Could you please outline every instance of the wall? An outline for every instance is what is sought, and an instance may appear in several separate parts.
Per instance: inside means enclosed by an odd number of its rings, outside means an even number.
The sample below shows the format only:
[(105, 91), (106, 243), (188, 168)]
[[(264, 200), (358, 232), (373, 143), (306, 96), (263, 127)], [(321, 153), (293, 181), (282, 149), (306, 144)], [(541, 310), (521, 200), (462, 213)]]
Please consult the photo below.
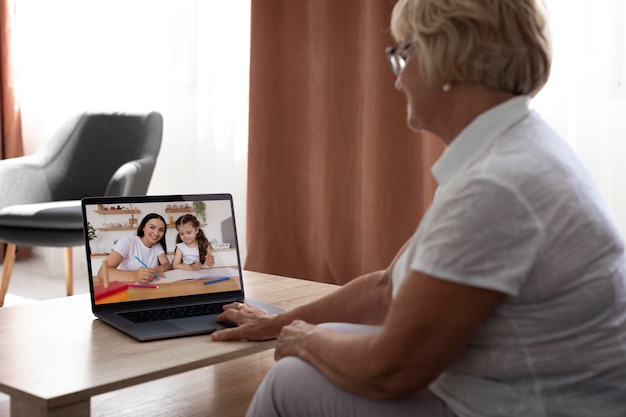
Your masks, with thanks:
[[(85, 111), (130, 112), (160, 111), (164, 118), (164, 134), (162, 147), (148, 194), (204, 193), (232, 193), (234, 200), (242, 259), (246, 257), (246, 202), (250, 0), (209, 1), (203, 0), (110, 0), (103, 2), (76, 0), (17, 0), (16, 40), (17, 44), (17, 86), (22, 115), (23, 134), (26, 154), (32, 154), (71, 115)], [(47, 249), (44, 255), (52, 268), (62, 269), (56, 249)], [(75, 261), (85, 258), (81, 250), (75, 249)]]

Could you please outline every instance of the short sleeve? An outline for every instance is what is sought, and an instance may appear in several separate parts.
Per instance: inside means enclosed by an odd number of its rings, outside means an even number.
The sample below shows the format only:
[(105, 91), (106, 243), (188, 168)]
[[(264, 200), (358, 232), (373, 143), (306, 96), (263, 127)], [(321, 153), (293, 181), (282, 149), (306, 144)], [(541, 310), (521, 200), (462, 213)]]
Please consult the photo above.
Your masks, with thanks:
[(543, 226), (526, 200), (513, 188), (495, 178), (474, 178), (439, 190), (431, 206), (425, 215), (417, 231), (415, 249), (409, 260), (409, 268), (436, 277), (468, 285), (496, 290), (513, 296), (518, 295), (536, 260), (545, 237)]
[(132, 239), (135, 237), (127, 237), (120, 239), (116, 242), (112, 248), (114, 250), (120, 254), (123, 258), (127, 258), (130, 254), (132, 250)]
[(154, 246), (156, 254), (157, 257), (164, 253), (166, 253), (165, 252), (161, 244), (159, 243), (158, 243)]

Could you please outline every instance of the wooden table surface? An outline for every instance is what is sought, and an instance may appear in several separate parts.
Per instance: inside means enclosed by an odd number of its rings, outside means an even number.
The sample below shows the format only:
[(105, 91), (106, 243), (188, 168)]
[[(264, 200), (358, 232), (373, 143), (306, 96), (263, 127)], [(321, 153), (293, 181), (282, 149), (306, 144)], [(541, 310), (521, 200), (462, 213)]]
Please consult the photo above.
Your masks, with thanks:
[[(87, 294), (0, 309), (0, 391), (11, 396), (11, 416), (88, 416), (93, 408), (93, 415), (145, 415), (136, 408), (145, 410), (166, 399), (175, 414), (163, 414), (163, 406), (156, 409), (153, 415), (242, 415), (256, 387), (273, 362), (272, 353), (274, 342), (213, 342), (208, 335), (141, 343), (100, 322), (92, 315)], [(243, 276), (246, 295), (288, 310), (316, 299), (336, 289), (333, 285), (246, 271)], [(0, 403), (0, 416), (5, 415), (7, 406)], [(180, 414), (182, 406), (193, 407)]]

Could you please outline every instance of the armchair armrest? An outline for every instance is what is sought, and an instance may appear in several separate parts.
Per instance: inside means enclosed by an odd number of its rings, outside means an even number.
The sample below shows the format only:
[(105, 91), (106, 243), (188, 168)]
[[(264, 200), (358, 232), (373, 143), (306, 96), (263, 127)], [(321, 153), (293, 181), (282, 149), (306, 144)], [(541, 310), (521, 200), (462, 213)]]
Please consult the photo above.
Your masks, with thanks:
[(151, 158), (144, 158), (136, 160), (129, 161), (118, 168), (109, 182), (106, 190), (105, 195), (110, 196), (142, 195), (146, 193), (154, 167), (155, 161)]

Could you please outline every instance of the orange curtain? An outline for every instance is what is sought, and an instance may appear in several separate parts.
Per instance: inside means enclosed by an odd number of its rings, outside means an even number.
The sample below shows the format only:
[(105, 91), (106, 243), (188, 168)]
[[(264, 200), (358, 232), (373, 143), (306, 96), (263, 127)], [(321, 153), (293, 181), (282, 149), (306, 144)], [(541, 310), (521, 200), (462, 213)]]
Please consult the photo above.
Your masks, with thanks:
[(1, 134), (0, 143), (0, 159), (22, 156), (23, 152), (20, 109), (15, 94), (14, 65), (12, 55), (12, 42), (13, 26), (15, 19), (15, 0), (0, 0), (1, 4), (0, 11), (0, 102), (1, 106), (0, 113)]
[(410, 132), (406, 124), (406, 99), (394, 86), (395, 79), (384, 56), (384, 47), (395, 44), (389, 32), (389, 19), (395, 0), (326, 0), (304, 1), (282, 0), (254, 0), (252, 5), (250, 102), (246, 269), (332, 283), (343, 284), (361, 274), (386, 267), (398, 250), (414, 231), (436, 188), (429, 169), (444, 148), (434, 137)]

